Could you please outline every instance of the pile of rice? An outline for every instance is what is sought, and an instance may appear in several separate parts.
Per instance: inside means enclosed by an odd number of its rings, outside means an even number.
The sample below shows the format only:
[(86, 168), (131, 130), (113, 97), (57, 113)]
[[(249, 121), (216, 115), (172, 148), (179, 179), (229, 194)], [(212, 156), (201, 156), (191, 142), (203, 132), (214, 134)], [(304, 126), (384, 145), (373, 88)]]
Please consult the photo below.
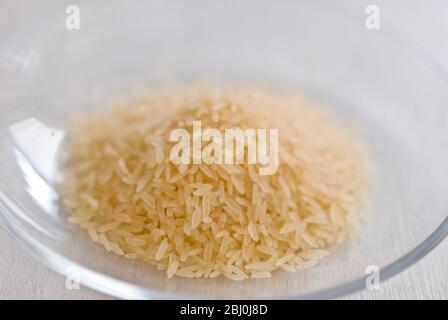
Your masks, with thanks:
[[(106, 250), (129, 259), (142, 260), (166, 271), (169, 279), (174, 276), (215, 278), (222, 275), (233, 280), (270, 277), (272, 271), (280, 268), (291, 272), (310, 267), (327, 255), (329, 246), (343, 242), (347, 235), (352, 235), (364, 209), (366, 188), (368, 184), (368, 159), (365, 147), (349, 130), (340, 125), (330, 112), (296, 95), (266, 91), (227, 88), (220, 90), (183, 90), (153, 93), (78, 119), (73, 126), (67, 146), (68, 161), (65, 165), (65, 181), (63, 187), (63, 201), (70, 211), (70, 221), (86, 229), (92, 240), (102, 245)], [(275, 175), (259, 175), (259, 165), (237, 164), (233, 165), (173, 164), (168, 157), (173, 143), (169, 141), (171, 131), (180, 127), (192, 132), (192, 121), (202, 120), (202, 128), (279, 128), (279, 166)]]

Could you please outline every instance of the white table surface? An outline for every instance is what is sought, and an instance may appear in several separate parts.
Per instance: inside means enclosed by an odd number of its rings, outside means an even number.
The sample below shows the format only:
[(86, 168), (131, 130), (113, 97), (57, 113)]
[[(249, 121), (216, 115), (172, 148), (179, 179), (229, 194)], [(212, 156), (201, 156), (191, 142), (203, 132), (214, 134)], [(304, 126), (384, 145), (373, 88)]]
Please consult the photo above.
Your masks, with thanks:
[[(0, 229), (0, 294), (0, 299), (110, 299), (110, 297), (81, 286), (79, 290), (68, 290), (65, 285), (66, 279), (60, 275), (50, 270), (26, 254), (5, 231)], [(368, 3), (380, 6), (382, 17), (386, 18), (398, 28), (424, 47), (427, 52), (432, 55), (448, 70), (448, 2), (443, 0), (421, 1), (388, 1), (387, 6), (384, 0), (372, 1), (358, 1), (360, 13)], [(442, 244), (421, 261), (395, 277), (382, 284), (379, 290), (363, 291), (343, 298), (350, 299), (448, 299), (448, 240), (445, 240)], [(33, 2), (23, 0), (13, 1), (6, 1), (0, 0), (0, 42), (21, 26), (24, 22), (29, 23), (31, 19), (37, 19), (40, 12), (45, 12), (45, 1)]]

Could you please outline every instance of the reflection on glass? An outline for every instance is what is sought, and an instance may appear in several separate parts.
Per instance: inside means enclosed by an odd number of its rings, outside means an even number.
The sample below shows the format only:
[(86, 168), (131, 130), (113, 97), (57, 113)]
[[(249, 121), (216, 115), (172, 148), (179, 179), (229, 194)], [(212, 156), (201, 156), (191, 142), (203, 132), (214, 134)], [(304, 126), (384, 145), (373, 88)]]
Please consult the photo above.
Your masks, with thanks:
[(53, 187), (58, 178), (58, 167), (57, 163), (58, 159), (58, 151), (65, 134), (64, 130), (58, 130), (47, 126), (34, 118), (31, 118), (14, 124), (9, 127), (9, 132), (13, 143), (14, 153), (17, 164), (23, 173), (23, 177), (26, 183), (26, 190), (31, 195), (34, 200), (44, 211), (54, 215), (58, 214), (58, 208), (57, 204), (58, 196)]

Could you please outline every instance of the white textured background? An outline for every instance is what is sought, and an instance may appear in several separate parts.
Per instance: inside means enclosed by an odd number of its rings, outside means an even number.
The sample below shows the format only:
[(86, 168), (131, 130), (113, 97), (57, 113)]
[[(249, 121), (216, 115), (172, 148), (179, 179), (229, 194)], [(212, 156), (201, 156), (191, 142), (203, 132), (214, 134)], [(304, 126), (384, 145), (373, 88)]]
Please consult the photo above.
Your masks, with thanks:
[[(65, 285), (65, 279), (61, 276), (50, 270), (28, 256), (19, 247), (4, 231), (0, 229), (0, 295), (0, 299), (107, 299), (108, 297), (84, 287), (77, 290), (66, 290)], [(386, 19), (410, 38), (419, 43), (428, 53), (436, 58), (448, 72), (448, 0), (435, 0), (423, 1), (419, 0), (405, 1), (401, 0), (381, 1), (363, 1), (355, 1), (362, 15), (367, 4), (372, 4), (380, 7), (382, 18)], [(445, 240), (442, 244), (421, 261), (392, 279), (382, 284), (380, 290), (366, 291), (353, 294), (344, 298), (355, 299), (448, 299), (448, 240)], [(24, 25), (36, 20), (47, 11), (45, 1), (28, 1), (24, 0), (8, 1), (0, 0), (0, 45), (12, 34)], [(69, 3), (76, 4), (76, 0)]]

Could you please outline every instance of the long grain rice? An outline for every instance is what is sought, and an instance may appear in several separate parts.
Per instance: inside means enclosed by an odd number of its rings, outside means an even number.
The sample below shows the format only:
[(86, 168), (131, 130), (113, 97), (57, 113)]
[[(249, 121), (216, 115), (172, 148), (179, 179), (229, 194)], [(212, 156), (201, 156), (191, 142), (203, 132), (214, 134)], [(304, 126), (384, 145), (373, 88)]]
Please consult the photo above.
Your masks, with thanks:
[[(65, 167), (66, 182), (62, 187), (63, 201), (70, 213), (69, 221), (86, 229), (91, 239), (103, 246), (106, 250), (131, 260), (139, 259), (166, 271), (169, 279), (174, 276), (215, 278), (221, 276), (238, 282), (248, 278), (269, 278), (274, 270), (281, 269), (292, 272), (311, 267), (330, 253), (326, 249), (343, 241), (354, 233), (363, 209), (368, 181), (368, 159), (365, 146), (344, 126), (340, 126), (331, 113), (299, 96), (288, 94), (250, 90), (227, 89), (216, 90), (213, 96), (202, 90), (190, 90), (153, 94), (79, 119), (72, 128), (70, 141), (67, 145), (69, 163)], [(202, 127), (217, 128), (221, 131), (227, 128), (279, 128), (279, 168), (273, 176), (260, 176), (258, 164), (173, 164), (169, 159), (171, 144), (169, 138), (171, 130), (182, 128), (192, 133), (192, 121), (202, 121)]]

